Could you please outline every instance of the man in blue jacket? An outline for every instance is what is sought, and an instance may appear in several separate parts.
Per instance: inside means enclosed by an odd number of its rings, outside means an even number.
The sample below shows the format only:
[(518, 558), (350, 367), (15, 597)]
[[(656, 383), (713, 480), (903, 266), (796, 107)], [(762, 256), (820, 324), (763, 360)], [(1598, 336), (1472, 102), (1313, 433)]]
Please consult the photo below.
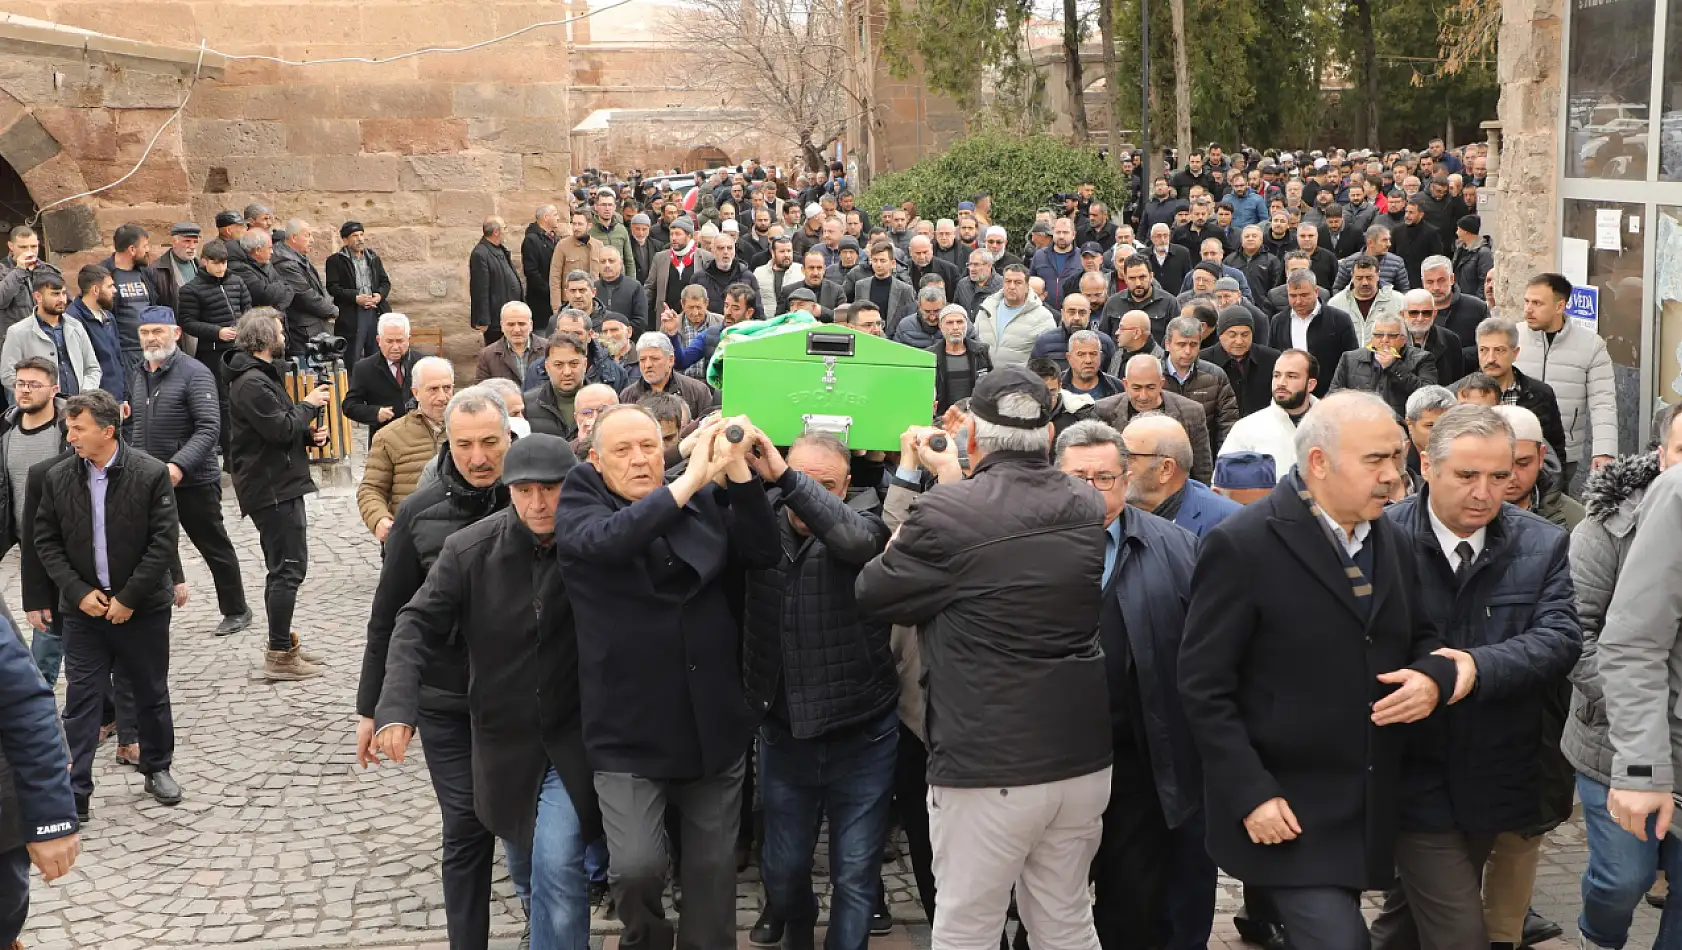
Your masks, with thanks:
[(1484, 866), (1498, 834), (1536, 826), (1542, 801), (1539, 767), (1546, 692), (1561, 685), (1580, 655), (1582, 644), (1569, 563), (1569, 537), (1562, 529), (1501, 501), (1513, 471), (1514, 433), (1491, 408), (1467, 404), (1448, 410), (1437, 421), (1422, 468), (1427, 484), (1419, 493), (1390, 508), (1385, 515), (1401, 530), (1405, 551), (1415, 562), (1425, 613), (1443, 632), (1444, 647), (1435, 653), (1453, 659), (1457, 673), (1451, 707), (1412, 728), (1407, 737), (1400, 775), (1400, 823), (1394, 851), (1397, 877), (1371, 930), (1375, 950), (1415, 946), (1490, 947), (1481, 887)]
[(1101, 422), (1088, 419), (1058, 434), (1055, 448), (1058, 468), (1098, 489), (1105, 502), (1105, 565), (1099, 626), (1108, 673), (1110, 713), (1116, 764), (1099, 847), (1091, 868), (1096, 891), (1094, 920), (1100, 944), (1107, 948), (1206, 945), (1214, 912), (1216, 872), (1203, 847), (1200, 762), (1177, 697), (1177, 662), (1198, 542), (1192, 534), (1131, 504), (1126, 446), (1121, 433)]
[(0, 602), (0, 866), (0, 946), (13, 946), (27, 918), (29, 898), (29, 865), (35, 865), (49, 883), (68, 873), (80, 854), (79, 827), (68, 771), (69, 762), (61, 733), (53, 693), (41, 677), (27, 647), (9, 621), (10, 609)]
[(1201, 538), (1227, 517), (1241, 508), (1239, 504), (1216, 493), (1202, 482), (1189, 478), (1195, 454), (1190, 437), (1179, 421), (1162, 414), (1136, 416), (1125, 428), (1129, 475), (1128, 503), (1179, 525)]
[(1064, 292), (1064, 284), (1070, 278), (1079, 274), (1082, 269), (1080, 250), (1074, 245), (1075, 231), (1073, 221), (1067, 218), (1060, 218), (1052, 225), (1052, 244), (1035, 252), (1030, 263), (1030, 276), (1040, 276), (1045, 284), (1044, 301), (1049, 308), (1060, 308)]

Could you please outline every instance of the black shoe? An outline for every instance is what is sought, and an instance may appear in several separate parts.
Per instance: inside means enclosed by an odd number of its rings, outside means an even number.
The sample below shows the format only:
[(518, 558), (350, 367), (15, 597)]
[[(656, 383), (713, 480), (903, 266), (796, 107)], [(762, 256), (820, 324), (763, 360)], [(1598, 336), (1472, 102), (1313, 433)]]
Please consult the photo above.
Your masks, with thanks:
[(253, 617), (251, 611), (247, 610), (239, 614), (224, 616), (215, 630), (215, 635), (219, 637), (228, 636), (245, 630), (251, 625)]
[(591, 882), (588, 887), (588, 901), (590, 906), (594, 907), (602, 905), (608, 900), (609, 892), (608, 885), (604, 882)]
[(1644, 898), (1646, 903), (1653, 908), (1663, 910), (1666, 904), (1667, 895), (1648, 893)]
[(79, 823), (86, 824), (90, 818), (90, 799), (88, 796), (76, 795), (74, 799), (76, 814)]
[(760, 947), (777, 947), (781, 945), (785, 932), (785, 921), (772, 915), (767, 906), (762, 911), (749, 933), (749, 944)]
[(885, 936), (891, 933), (894, 925), (894, 921), (888, 909), (884, 906), (880, 906), (873, 912), (870, 923), (869, 932), (871, 936)]
[(1283, 926), (1279, 924), (1255, 920), (1238, 914), (1233, 920), (1240, 939), (1248, 943), (1262, 947), (1266, 950), (1286, 950), (1286, 946)]
[(1533, 909), (1528, 909), (1523, 926), (1520, 948), (1527, 948), (1562, 936), (1564, 932), (1560, 925), (1539, 915)]
[(148, 775), (145, 781), (144, 790), (162, 804), (171, 806), (179, 804), (182, 800), (182, 790), (176, 781), (171, 777), (167, 771), (159, 771)]

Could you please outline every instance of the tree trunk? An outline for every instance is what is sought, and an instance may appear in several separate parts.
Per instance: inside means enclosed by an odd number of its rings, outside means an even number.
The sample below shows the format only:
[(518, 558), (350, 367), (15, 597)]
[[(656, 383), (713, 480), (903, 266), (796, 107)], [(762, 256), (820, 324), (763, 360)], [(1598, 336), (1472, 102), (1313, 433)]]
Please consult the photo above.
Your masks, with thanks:
[(1363, 107), (1357, 122), (1356, 139), (1375, 149), (1379, 146), (1378, 100), (1379, 96), (1376, 68), (1376, 45), (1371, 5), (1371, 0), (1351, 0), (1361, 45), (1360, 54), (1363, 85)]
[(1067, 92), (1070, 104), (1069, 109), (1073, 137), (1076, 144), (1084, 146), (1089, 138), (1089, 134), (1084, 102), (1084, 77), (1080, 54), (1080, 25), (1075, 0), (1063, 0), (1063, 48), (1066, 62)]
[(1171, 0), (1171, 10), (1174, 56), (1175, 107), (1175, 140), (1179, 163), (1185, 163), (1192, 151), (1191, 124), (1191, 112), (1188, 59), (1185, 31), (1185, 0)]
[(799, 146), (806, 162), (808, 171), (817, 171), (827, 167), (826, 161), (813, 142), (810, 132), (801, 132)]
[(1103, 54), (1106, 102), (1109, 115), (1110, 132), (1107, 138), (1110, 162), (1119, 163), (1121, 136), (1121, 103), (1113, 25), (1113, 0), (1099, 0), (1097, 15)]

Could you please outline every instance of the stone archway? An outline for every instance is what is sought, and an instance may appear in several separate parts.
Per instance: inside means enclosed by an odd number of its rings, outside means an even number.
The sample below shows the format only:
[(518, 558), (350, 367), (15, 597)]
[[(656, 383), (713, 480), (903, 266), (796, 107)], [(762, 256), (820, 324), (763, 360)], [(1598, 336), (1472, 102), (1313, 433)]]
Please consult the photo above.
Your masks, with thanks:
[[(8, 202), (0, 211), (8, 221), (13, 217), (12, 206), (27, 206), (32, 217), (40, 206), (89, 190), (79, 165), (21, 101), (0, 90), (0, 166), (0, 199)], [(53, 207), (34, 226), (43, 236), (43, 247), (56, 255), (71, 255), (102, 244), (93, 208), (85, 197)]]
[(692, 148), (685, 156), (682, 163), (685, 170), (705, 170), (732, 164), (728, 154), (716, 146), (708, 145)]

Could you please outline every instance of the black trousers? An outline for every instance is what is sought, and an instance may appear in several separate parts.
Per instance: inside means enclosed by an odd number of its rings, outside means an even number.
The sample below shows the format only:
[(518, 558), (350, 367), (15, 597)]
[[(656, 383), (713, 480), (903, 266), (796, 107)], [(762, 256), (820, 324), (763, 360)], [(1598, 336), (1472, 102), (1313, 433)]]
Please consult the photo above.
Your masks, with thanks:
[(1258, 887), (1251, 885), (1246, 888), (1263, 892), (1268, 907), (1284, 927), (1288, 946), (1293, 950), (1370, 950), (1371, 942), (1360, 904), (1360, 891), (1351, 888), (1333, 887)]
[(175, 736), (168, 687), (170, 609), (136, 614), (120, 625), (73, 610), (66, 614), (64, 625), (66, 698), (63, 714), (65, 736), (72, 757), (71, 784), (76, 796), (91, 796), (93, 789), (93, 758), (96, 752), (104, 698), (111, 685), (112, 667), (123, 670), (133, 691), (135, 725), (140, 745), (140, 771), (145, 775), (171, 768)]
[(1149, 760), (1129, 745), (1118, 749), (1112, 774), (1110, 801), (1103, 816), (1102, 837), (1091, 870), (1095, 888), (1094, 921), (1102, 950), (1151, 950), (1167, 943), (1163, 920), (1168, 877), (1174, 853), (1173, 838), (1162, 812)]
[(207, 341), (200, 340), (197, 358), (210, 369), (216, 382), (221, 416), (220, 443), (224, 467), (230, 455), (231, 434), (229, 396), (226, 373), (226, 367), (222, 357), (227, 350), (232, 348), (232, 343), (218, 343), (214, 345)]
[(496, 838), (481, 824), (474, 810), (471, 727), (469, 714), (421, 710), (419, 729), (424, 745), (425, 759), (442, 817), (442, 879), (448, 939), (451, 950), (486, 950), (489, 938), (491, 886)]
[(308, 559), (306, 510), (303, 498), (295, 498), (275, 506), (254, 510), (250, 515), (257, 529), (267, 571), (264, 596), (268, 627), (268, 649), (278, 651), (290, 650), (292, 626), (298, 590), (306, 576)]
[(18, 938), (27, 919), (30, 887), (29, 871), (31, 866), (26, 847), (21, 846), (0, 854), (0, 946), (9, 946)]
[(901, 826), (905, 832), (919, 900), (930, 922), (935, 918), (936, 883), (932, 868), (932, 847), (928, 809), (927, 750), (921, 739), (901, 723), (893, 790), (894, 804)]
[(205, 561), (212, 574), (221, 614), (226, 617), (241, 614), (248, 610), (237, 556), (224, 525), (222, 510), (222, 490), (219, 480), (204, 485), (194, 486), (177, 486), (174, 491), (181, 527)]

